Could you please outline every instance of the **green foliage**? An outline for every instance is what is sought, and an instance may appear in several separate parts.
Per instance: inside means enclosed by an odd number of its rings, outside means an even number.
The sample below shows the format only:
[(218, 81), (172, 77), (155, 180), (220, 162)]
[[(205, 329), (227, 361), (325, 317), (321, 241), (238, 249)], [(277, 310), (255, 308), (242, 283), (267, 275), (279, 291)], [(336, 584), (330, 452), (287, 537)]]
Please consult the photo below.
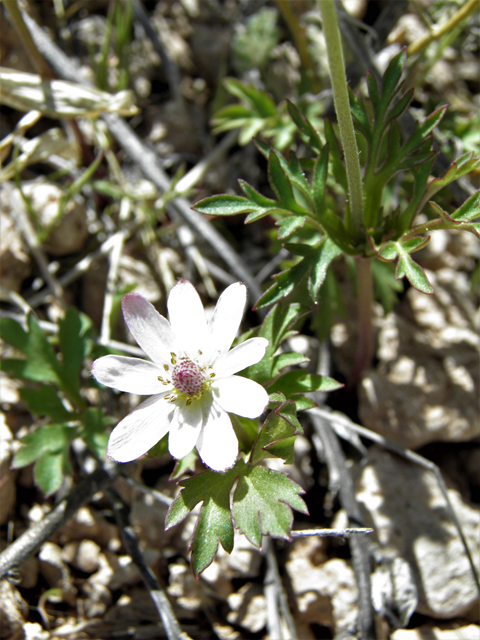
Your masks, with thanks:
[[(259, 466), (250, 466), (240, 458), (232, 469), (223, 473), (207, 471), (180, 483), (184, 487), (169, 509), (166, 522), (167, 529), (179, 524), (199, 503), (203, 503), (191, 541), (192, 569), (197, 576), (211, 564), (217, 551), (219, 542), (228, 553), (232, 552), (234, 540), (234, 525), (254, 544), (260, 547), (262, 534), (289, 540), (292, 521), (291, 507), (307, 514), (306, 506), (299, 494), (303, 493), (302, 489), (285, 475)], [(230, 505), (230, 494), (238, 478), (238, 482), (233, 494), (232, 502)]]
[(71, 471), (68, 455), (70, 444), (77, 434), (76, 429), (63, 425), (52, 424), (43, 426), (21, 439), (23, 445), (16, 454), (12, 463), (12, 468), (21, 468), (35, 462), (34, 473), (35, 482), (46, 495), (50, 495), (59, 489), (65, 476)]
[[(196, 210), (214, 215), (248, 214), (244, 222), (249, 223), (270, 215), (279, 228), (278, 238), (294, 256), (285, 270), (274, 276), (274, 282), (257, 303), (257, 309), (274, 304), (296, 291), (298, 300), (305, 287), (313, 305), (318, 303), (327, 272), (333, 260), (341, 254), (396, 261), (396, 279), (406, 277), (413, 286), (426, 293), (434, 292), (423, 270), (410, 255), (427, 243), (428, 237), (415, 237), (431, 230), (457, 228), (479, 234), (478, 194), (473, 195), (451, 215), (432, 202), (437, 217), (426, 225), (414, 226), (417, 216), (435, 194), (453, 181), (479, 167), (480, 159), (466, 153), (452, 164), (443, 177), (429, 180), (436, 153), (432, 147), (432, 132), (445, 115), (446, 105), (437, 109), (407, 135), (403, 134), (398, 121), (413, 99), (413, 90), (402, 93), (406, 53), (404, 49), (393, 57), (379, 83), (371, 72), (367, 76), (368, 96), (355, 95), (350, 89), (350, 106), (357, 135), (363, 174), (364, 203), (363, 240), (359, 243), (351, 228), (346, 168), (334, 126), (325, 118), (323, 134), (300, 104), (286, 103), (288, 113), (300, 139), (310, 149), (306, 158), (298, 158), (293, 148), (285, 155), (261, 141), (257, 142), (258, 149), (268, 160), (268, 178), (276, 199), (267, 198), (244, 182), (240, 184), (245, 196), (215, 195), (196, 204)], [(228, 90), (244, 102), (240, 119), (229, 118), (240, 105), (232, 106), (217, 114), (219, 131), (242, 126), (241, 140), (243, 144), (260, 131), (266, 137), (275, 138), (271, 131), (283, 125), (284, 115), (262, 91), (233, 80), (227, 80)], [(389, 305), (397, 288), (390, 278), (383, 277), (380, 293), (384, 302)], [(401, 198), (388, 198), (394, 178), (400, 187)]]
[(47, 496), (58, 490), (66, 474), (70, 472), (69, 454), (70, 444), (74, 438), (81, 436), (94, 453), (100, 457), (104, 456), (108, 438), (107, 426), (113, 421), (104, 417), (99, 409), (87, 408), (81, 394), (81, 371), (84, 360), (91, 350), (91, 320), (71, 307), (58, 322), (58, 355), (53, 344), (47, 340), (32, 313), (27, 316), (27, 331), (19, 323), (9, 318), (0, 318), (0, 333), (4, 341), (26, 357), (5, 358), (1, 363), (1, 370), (25, 382), (19, 393), (31, 413), (52, 423), (43, 424), (22, 439), (22, 444), (13, 461), (13, 467), (19, 468), (35, 462), (34, 474), (35, 482)]
[(279, 42), (280, 33), (277, 27), (278, 14), (276, 10), (272, 9), (262, 9), (250, 17), (244, 27), (237, 30), (232, 43), (233, 61), (234, 66), (240, 74), (254, 68), (263, 69), (268, 61), (272, 50)]

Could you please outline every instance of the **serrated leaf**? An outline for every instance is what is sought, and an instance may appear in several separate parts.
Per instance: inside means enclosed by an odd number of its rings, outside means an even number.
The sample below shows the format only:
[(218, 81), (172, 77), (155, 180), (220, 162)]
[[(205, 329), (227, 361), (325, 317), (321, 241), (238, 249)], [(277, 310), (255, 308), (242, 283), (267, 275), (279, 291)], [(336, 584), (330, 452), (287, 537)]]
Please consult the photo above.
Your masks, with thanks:
[(59, 365), (54, 352), (50, 344), (43, 334), (33, 315), (29, 314), (27, 320), (29, 331), (24, 331), (20, 324), (13, 319), (5, 318), (0, 318), (0, 334), (3, 340), (26, 355), (27, 359), (4, 359), (1, 364), (1, 369), (14, 377), (32, 381), (57, 383), (61, 387), (61, 378)]
[(265, 92), (259, 90), (251, 84), (244, 83), (234, 78), (225, 78), (224, 83), (228, 91), (240, 99), (245, 101), (252, 106), (257, 114), (263, 118), (276, 115), (277, 111), (276, 105), (270, 96)]
[(65, 425), (52, 425), (41, 426), (35, 431), (23, 437), (21, 441), (22, 446), (15, 455), (12, 465), (13, 468), (21, 468), (30, 464), (47, 453), (57, 453), (68, 448), (71, 442), (77, 434), (77, 431)]
[(254, 309), (260, 309), (280, 301), (291, 293), (310, 269), (311, 265), (311, 258), (302, 258), (302, 260), (291, 268), (284, 271), (274, 277), (275, 282), (264, 294), (256, 304)]
[(319, 289), (324, 281), (328, 269), (333, 260), (342, 253), (341, 249), (329, 238), (326, 238), (317, 249), (314, 261), (312, 263), (309, 279), (309, 291), (312, 301), (316, 304), (317, 302)]
[(322, 142), (318, 133), (309, 121), (291, 101), (287, 100), (287, 108), (290, 115), (305, 142), (316, 152), (320, 153), (322, 146)]
[(294, 352), (285, 352), (274, 356), (273, 358), (271, 370), (272, 376), (275, 377), (285, 367), (298, 365), (309, 361), (309, 358), (308, 358), (302, 354)]
[(399, 279), (406, 276), (412, 286), (413, 286), (420, 291), (426, 294), (433, 294), (434, 290), (427, 277), (422, 267), (415, 262), (413, 260), (408, 253), (402, 252), (399, 256), (396, 271), (396, 278)]
[(268, 168), (269, 180), (271, 186), (278, 198), (280, 204), (293, 213), (297, 213), (301, 215), (308, 215), (309, 211), (297, 203), (294, 197), (292, 186), (288, 175), (282, 166), (277, 153), (272, 150), (269, 157), (269, 164)]
[(194, 205), (195, 210), (208, 215), (227, 216), (236, 215), (253, 211), (262, 210), (258, 205), (254, 205), (248, 198), (233, 195), (223, 194), (205, 198)]
[(290, 371), (285, 373), (275, 380), (269, 388), (269, 392), (274, 391), (283, 393), (286, 398), (295, 400), (295, 395), (316, 391), (332, 391), (343, 387), (343, 384), (338, 382), (330, 377), (312, 374), (305, 370), (300, 369)]
[(240, 478), (234, 493), (232, 511), (236, 525), (254, 546), (260, 547), (262, 535), (269, 535), (275, 538), (290, 539), (293, 516), (291, 509), (293, 508), (307, 515), (308, 510), (300, 494), (304, 492), (302, 488), (285, 475), (259, 466), (246, 468)]
[(192, 451), (181, 459), (176, 461), (175, 467), (169, 479), (171, 481), (177, 479), (186, 473), (190, 471), (195, 473), (195, 467), (198, 457), (194, 448)]
[(434, 178), (428, 185), (422, 200), (422, 206), (434, 196), (439, 191), (447, 185), (463, 176), (480, 167), (480, 158), (473, 157), (473, 153), (466, 153), (453, 162), (441, 178)]
[(202, 508), (191, 540), (192, 562), (193, 572), (197, 575), (210, 565), (216, 553), (219, 541), (229, 554), (233, 548), (233, 527), (230, 514), (229, 494), (239, 473), (244, 466), (243, 461), (238, 461), (232, 469), (224, 473), (207, 471), (180, 483), (184, 487), (176, 499), (169, 508), (166, 520), (166, 530), (181, 522), (198, 503), (203, 502)]
[(76, 414), (67, 410), (63, 404), (57, 392), (54, 388), (42, 383), (38, 389), (33, 389), (24, 387), (20, 389), (20, 395), (22, 399), (27, 405), (30, 412), (39, 416), (49, 416), (55, 422), (68, 422), (76, 418)]
[[(296, 407), (293, 401), (288, 400), (277, 407), (270, 413), (262, 426), (252, 450), (249, 462), (255, 465), (261, 460), (272, 455), (284, 459), (287, 464), (293, 463), (293, 456), (294, 452), (293, 448), (295, 436), (303, 431), (296, 415)], [(279, 448), (270, 449), (272, 444), (277, 444), (283, 440), (288, 440), (281, 448), (281, 455), (277, 455)]]
[(290, 216), (275, 223), (279, 226), (278, 239), (282, 241), (287, 239), (300, 228), (303, 228), (307, 218), (306, 216)]
[(325, 209), (325, 186), (328, 173), (329, 145), (326, 143), (315, 162), (312, 184), (314, 209), (315, 213), (320, 219)]
[(249, 367), (242, 372), (245, 376), (263, 385), (269, 383), (278, 373), (282, 367), (281, 360), (281, 356), (287, 357), (288, 354), (284, 353), (277, 356), (274, 355), (281, 345), (287, 338), (297, 333), (291, 330), (293, 325), (307, 310), (297, 303), (287, 305), (276, 305), (267, 315), (263, 322), (257, 335), (266, 338), (269, 342), (264, 358), (258, 363)]

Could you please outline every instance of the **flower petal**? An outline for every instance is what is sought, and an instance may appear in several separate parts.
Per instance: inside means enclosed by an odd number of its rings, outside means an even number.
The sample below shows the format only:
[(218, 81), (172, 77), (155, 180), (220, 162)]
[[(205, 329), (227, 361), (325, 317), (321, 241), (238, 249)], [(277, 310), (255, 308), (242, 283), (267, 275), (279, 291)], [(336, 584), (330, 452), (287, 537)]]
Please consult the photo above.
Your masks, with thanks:
[(131, 333), (139, 345), (145, 352), (149, 356), (152, 361), (160, 365), (170, 362), (171, 356), (171, 352), (175, 350), (175, 343), (172, 329), (168, 321), (162, 316), (158, 312), (151, 303), (138, 294), (126, 294), (121, 304), (125, 321)]
[(240, 344), (235, 347), (224, 356), (217, 361), (214, 366), (214, 371), (217, 378), (222, 378), (233, 375), (249, 366), (258, 363), (264, 356), (269, 342), (264, 338), (251, 338)]
[(211, 364), (226, 353), (230, 348), (238, 331), (245, 307), (247, 291), (246, 286), (242, 283), (238, 282), (231, 285), (223, 292), (219, 298), (212, 317), (209, 323), (209, 344), (205, 361), (206, 364)]
[(160, 440), (169, 431), (174, 407), (168, 401), (164, 400), (164, 392), (149, 398), (141, 404), (129, 414), (115, 427), (110, 436), (107, 449), (107, 455), (118, 462), (129, 462), (142, 456)]
[(238, 454), (238, 441), (228, 414), (214, 402), (210, 405), (210, 411), (204, 420), (204, 424), (197, 442), (197, 450), (202, 460), (207, 466), (216, 471), (224, 471), (234, 465)]
[(180, 405), (176, 406), (172, 423), (170, 428), (168, 445), (170, 454), (176, 459), (180, 459), (187, 455), (193, 449), (197, 442), (201, 430), (202, 418), (202, 404), (200, 400), (194, 401), (187, 407), (185, 399)]
[(163, 374), (164, 379), (166, 378), (165, 371), (159, 369), (158, 366), (148, 361), (135, 358), (111, 355), (99, 358), (93, 362), (91, 371), (96, 380), (105, 386), (117, 389), (121, 391), (141, 395), (149, 395), (156, 394), (173, 389), (173, 384), (165, 385), (158, 380), (158, 376)]
[(204, 309), (200, 298), (196, 290), (190, 282), (183, 280), (177, 283), (171, 290), (167, 302), (170, 322), (177, 342), (187, 354), (193, 357), (206, 346), (207, 326)]
[(218, 403), (225, 411), (233, 413), (237, 415), (249, 418), (255, 418), (261, 415), (265, 409), (269, 401), (268, 394), (264, 388), (259, 384), (249, 379), (239, 376), (231, 376), (231, 377), (218, 380), (214, 383), (213, 388)]

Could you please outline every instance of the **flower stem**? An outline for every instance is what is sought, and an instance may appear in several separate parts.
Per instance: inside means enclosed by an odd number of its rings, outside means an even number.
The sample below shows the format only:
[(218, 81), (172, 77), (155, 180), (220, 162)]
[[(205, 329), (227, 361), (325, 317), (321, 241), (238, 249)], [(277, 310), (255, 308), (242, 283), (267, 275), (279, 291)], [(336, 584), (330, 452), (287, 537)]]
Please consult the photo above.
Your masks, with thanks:
[(475, 12), (480, 8), (480, 0), (467, 0), (449, 20), (442, 26), (432, 31), (422, 38), (412, 43), (407, 50), (408, 56), (412, 56), (419, 53), (434, 40), (437, 40), (454, 29), (461, 24), (464, 20)]
[(345, 159), (349, 191), (350, 209), (350, 219), (345, 220), (352, 235), (353, 243), (360, 243), (362, 234), (363, 214), (363, 189), (357, 144), (353, 124), (350, 107), (341, 39), (334, 0), (318, 0), (318, 6), (321, 13), (325, 38), (326, 42), (335, 107)]
[(352, 388), (358, 383), (361, 378), (362, 374), (372, 361), (374, 352), (372, 319), (373, 285), (371, 267), (371, 259), (358, 256), (355, 258), (357, 270), (358, 302), (358, 318), (359, 324), (358, 347), (355, 365), (349, 376), (348, 386)]

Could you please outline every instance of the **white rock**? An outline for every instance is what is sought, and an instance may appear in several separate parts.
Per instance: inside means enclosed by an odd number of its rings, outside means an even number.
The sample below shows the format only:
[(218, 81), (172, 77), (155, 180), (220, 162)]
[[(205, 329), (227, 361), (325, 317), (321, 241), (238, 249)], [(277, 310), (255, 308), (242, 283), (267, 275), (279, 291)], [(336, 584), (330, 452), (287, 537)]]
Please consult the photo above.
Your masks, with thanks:
[[(464, 548), (447, 511), (446, 504), (433, 474), (425, 469), (394, 456), (375, 446), (369, 449), (369, 462), (363, 467), (357, 486), (357, 500), (364, 506), (368, 523), (373, 527), (380, 546), (388, 557), (400, 556), (410, 564), (418, 593), (417, 612), (437, 618), (448, 618), (464, 614), (473, 606), (478, 596)], [(478, 543), (480, 532), (480, 510), (465, 503), (457, 491), (450, 489), (448, 493), (477, 567), (480, 557)]]
[(20, 292), (23, 280), (30, 274), (30, 259), (26, 251), (24, 242), (20, 232), (15, 225), (10, 208), (10, 196), (13, 186), (9, 183), (0, 184), (0, 281), (4, 287), (16, 292)]
[(450, 625), (435, 626), (428, 624), (415, 629), (398, 629), (390, 635), (390, 640), (478, 640), (480, 637), (480, 626), (473, 624), (462, 626), (458, 624)]

